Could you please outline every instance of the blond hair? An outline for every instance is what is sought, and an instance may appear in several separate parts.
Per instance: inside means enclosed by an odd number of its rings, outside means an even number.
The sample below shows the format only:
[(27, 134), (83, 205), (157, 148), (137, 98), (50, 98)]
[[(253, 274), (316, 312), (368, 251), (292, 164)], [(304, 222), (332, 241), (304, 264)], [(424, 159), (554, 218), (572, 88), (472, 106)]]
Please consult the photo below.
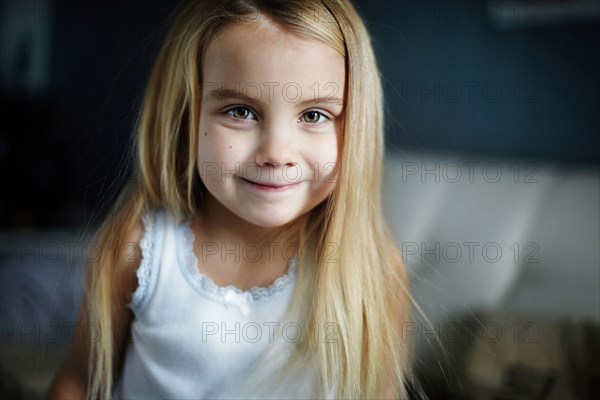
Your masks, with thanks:
[[(384, 390), (393, 385), (397, 397), (406, 398), (405, 383), (411, 376), (408, 344), (402, 334), (403, 324), (409, 320), (410, 306), (406, 275), (400, 254), (384, 220), (381, 201), (382, 166), (384, 151), (383, 97), (378, 68), (367, 30), (352, 4), (346, 0), (232, 0), (228, 1), (196, 0), (187, 2), (179, 11), (158, 55), (147, 89), (137, 126), (136, 148), (137, 156), (133, 180), (129, 182), (112, 212), (99, 229), (97, 236), (102, 252), (93, 272), (87, 304), (91, 321), (101, 327), (110, 327), (112, 312), (110, 306), (115, 255), (144, 213), (159, 208), (169, 211), (180, 221), (196, 212), (202, 205), (202, 193), (205, 189), (197, 173), (197, 140), (202, 89), (202, 61), (205, 51), (215, 35), (229, 25), (239, 22), (274, 23), (299, 35), (325, 43), (338, 51), (346, 60), (345, 120), (337, 182), (331, 196), (297, 222), (301, 248), (306, 250), (298, 268), (298, 284), (290, 309), (298, 313), (303, 329), (334, 324), (337, 341), (301, 340), (284, 370), (306, 359), (315, 359), (322, 388), (325, 393), (332, 387), (339, 398), (374, 398), (382, 396)], [(115, 368), (114, 337), (102, 334), (101, 339), (91, 343), (89, 398), (110, 398)]]

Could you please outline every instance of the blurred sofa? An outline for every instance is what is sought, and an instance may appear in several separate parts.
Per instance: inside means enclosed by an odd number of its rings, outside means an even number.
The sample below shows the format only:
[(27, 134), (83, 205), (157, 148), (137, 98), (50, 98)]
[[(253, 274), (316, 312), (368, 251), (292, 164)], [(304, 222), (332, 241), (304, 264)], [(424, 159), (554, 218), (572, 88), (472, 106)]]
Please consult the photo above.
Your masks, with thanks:
[(436, 398), (481, 399), (537, 399), (596, 398), (600, 393), (600, 363), (597, 356), (600, 344), (600, 168), (596, 166), (568, 166), (539, 161), (486, 159), (421, 153), (389, 157), (385, 165), (384, 198), (390, 222), (410, 274), (415, 306), (415, 323), (406, 325), (406, 338), (412, 338), (416, 348), (416, 365), (425, 392)]

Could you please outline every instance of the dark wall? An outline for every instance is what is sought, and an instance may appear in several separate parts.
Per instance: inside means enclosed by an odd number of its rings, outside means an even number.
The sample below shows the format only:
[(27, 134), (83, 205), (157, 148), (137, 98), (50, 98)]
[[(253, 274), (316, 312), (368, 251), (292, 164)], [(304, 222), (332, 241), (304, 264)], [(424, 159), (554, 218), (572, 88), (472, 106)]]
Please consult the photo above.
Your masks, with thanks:
[[(544, 23), (544, 14), (541, 6), (512, 11), (499, 8), (499, 2), (468, 1), (404, 1), (371, 0), (357, 2), (372, 34), (385, 81), (388, 103), (389, 144), (396, 150), (414, 147), (426, 150), (456, 151), (470, 156), (479, 155), (521, 157), (570, 163), (598, 163), (600, 144), (600, 44), (600, 18), (596, 17)], [(503, 28), (499, 21), (503, 17), (516, 26)]]
[[(50, 26), (48, 78), (45, 83), (3, 85), (1, 100), (2, 117), (0, 132), (0, 161), (4, 194), (0, 203), (0, 227), (14, 227), (78, 225), (96, 222), (96, 215), (106, 209), (127, 176), (133, 125), (147, 79), (166, 26), (166, 20), (179, 2), (173, 1), (84, 2), (67, 0), (58, 0), (53, 2), (39, 1), (11, 8), (7, 17), (5, 8), (3, 23), (8, 16), (31, 28), (46, 24)], [(24, 64), (33, 56), (26, 49), (30, 45), (25, 34), (23, 54)]]
[[(599, 19), (517, 27), (510, 29), (501, 28), (487, 15), (484, 1), (436, 1), (356, 0), (356, 5), (371, 31), (385, 85), (388, 147), (393, 153), (415, 148), (422, 152), (453, 151), (473, 158), (488, 155), (546, 160), (572, 164), (597, 164), (599, 143), (599, 69)], [(0, 227), (17, 228), (74, 225), (93, 222), (93, 215), (109, 203), (128, 172), (127, 165), (132, 127), (148, 75), (168, 17), (179, 1), (80, 2), (67, 0), (22, 2), (4, 1), (1, 24), (2, 71), (20, 71), (12, 75), (4, 74), (0, 94), (0, 171), (3, 185), (0, 203)], [(6, 42), (17, 42), (17, 57), (7, 57)], [(23, 71), (45, 65), (35, 80)], [(32, 43), (42, 43), (42, 50), (31, 51)], [(48, 63), (32, 54), (47, 54)]]

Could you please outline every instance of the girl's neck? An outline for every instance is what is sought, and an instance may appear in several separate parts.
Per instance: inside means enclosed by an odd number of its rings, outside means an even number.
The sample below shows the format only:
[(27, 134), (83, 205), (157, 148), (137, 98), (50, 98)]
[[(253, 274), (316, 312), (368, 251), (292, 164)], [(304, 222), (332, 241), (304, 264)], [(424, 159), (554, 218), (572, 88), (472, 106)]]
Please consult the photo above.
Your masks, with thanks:
[[(293, 245), (289, 240), (284, 243), (274, 235), (278, 232), (272, 228), (265, 228), (249, 223), (229, 210), (213, 197), (207, 194), (202, 205), (192, 223), (192, 229), (195, 233), (194, 251), (198, 260), (203, 260), (198, 267), (202, 273), (209, 276), (217, 285), (222, 286), (232, 285), (243, 290), (253, 287), (267, 287), (278, 277), (283, 275), (287, 271), (290, 259), (296, 255), (297, 246)], [(203, 253), (202, 249), (212, 249)]]

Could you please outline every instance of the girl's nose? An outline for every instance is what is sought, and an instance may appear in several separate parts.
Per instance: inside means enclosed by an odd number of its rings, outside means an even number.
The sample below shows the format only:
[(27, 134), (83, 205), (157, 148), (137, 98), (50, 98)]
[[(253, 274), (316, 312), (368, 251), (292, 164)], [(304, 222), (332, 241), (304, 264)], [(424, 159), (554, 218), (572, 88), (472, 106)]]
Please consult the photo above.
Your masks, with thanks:
[(269, 166), (278, 167), (295, 165), (296, 162), (294, 148), (293, 128), (282, 123), (270, 123), (264, 125), (260, 135), (260, 143), (257, 149), (255, 162), (261, 166)]

